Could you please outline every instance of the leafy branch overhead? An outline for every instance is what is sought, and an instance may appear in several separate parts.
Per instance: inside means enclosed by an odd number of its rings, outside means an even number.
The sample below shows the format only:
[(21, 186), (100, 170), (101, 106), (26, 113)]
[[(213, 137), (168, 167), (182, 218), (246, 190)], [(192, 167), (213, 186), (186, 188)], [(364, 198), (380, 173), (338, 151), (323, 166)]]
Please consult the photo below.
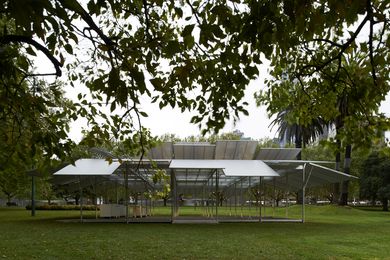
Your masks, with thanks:
[[(296, 124), (307, 129), (315, 127), (313, 123), (321, 121), (323, 125), (335, 124), (337, 131), (337, 139), (342, 140), (344, 144), (354, 144), (360, 146), (371, 145), (373, 137), (381, 134), (381, 132), (389, 128), (390, 122), (384, 115), (378, 112), (379, 107), (390, 89), (389, 80), (389, 61), (390, 53), (389, 24), (390, 18), (388, 1), (366, 1), (356, 1), (352, 4), (347, 1), (327, 1), (320, 5), (310, 4), (302, 6), (305, 10), (298, 9), (290, 11), (290, 18), (295, 17), (292, 21), (295, 29), (290, 30), (293, 43), (287, 48), (276, 48), (276, 53), (272, 57), (272, 78), (267, 83), (267, 89), (257, 94), (257, 104), (266, 104), (270, 115), (288, 111), (286, 118), (290, 125)], [(296, 14), (306, 13), (310, 16), (309, 20)]]
[[(388, 89), (388, 71), (384, 68), (389, 58), (389, 41), (388, 37), (389, 1), (335, 1), (315, 0), (303, 1), (282, 0), (276, 1), (243, 1), (235, 0), (197, 1), (185, 0), (170, 1), (154, 0), (114, 1), (38, 0), (27, 1), (22, 5), (17, 1), (3, 1), (0, 7), (2, 19), (13, 27), (14, 31), (0, 34), (1, 45), (21, 44), (28, 53), (43, 52), (53, 65), (57, 76), (61, 75), (60, 67), (65, 66), (71, 83), (75, 86), (80, 82), (86, 85), (92, 92), (92, 96), (103, 104), (109, 104), (112, 113), (118, 108), (125, 108), (125, 115), (109, 117), (98, 112), (92, 103), (82, 98), (79, 111), (71, 116), (87, 115), (96, 132), (105, 135), (112, 133), (116, 135), (131, 133), (145, 115), (141, 109), (141, 97), (146, 95), (161, 108), (166, 106), (179, 107), (182, 111), (193, 110), (198, 111), (191, 121), (210, 131), (223, 129), (226, 119), (248, 113), (243, 102), (244, 91), (249, 82), (259, 76), (258, 66), (263, 56), (273, 61), (275, 79), (280, 79), (283, 70), (288, 70), (292, 77), (297, 79), (305, 93), (310, 96), (314, 95), (306, 86), (315, 84), (319, 75), (327, 75), (330, 70), (334, 70), (330, 80), (338, 80), (346, 70), (344, 65), (345, 55), (358, 50), (366, 53), (362, 66), (369, 68), (373, 84), (372, 95), (383, 98)], [(283, 94), (278, 84), (263, 96), (263, 103), (270, 104)], [(110, 122), (101, 128), (96, 118), (97, 114)], [(368, 36), (357, 42), (368, 27)], [(344, 34), (346, 27), (353, 28), (349, 35)], [(332, 82), (326, 86), (335, 91)]]

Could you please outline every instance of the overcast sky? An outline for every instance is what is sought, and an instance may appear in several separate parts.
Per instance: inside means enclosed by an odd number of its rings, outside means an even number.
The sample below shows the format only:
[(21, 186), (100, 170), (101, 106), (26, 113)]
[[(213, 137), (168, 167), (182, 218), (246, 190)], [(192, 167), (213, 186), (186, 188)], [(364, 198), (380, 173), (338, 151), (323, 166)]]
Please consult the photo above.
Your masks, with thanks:
[[(272, 129), (269, 126), (272, 120), (267, 117), (266, 108), (256, 106), (254, 97), (254, 93), (264, 88), (264, 80), (268, 75), (268, 64), (265, 63), (260, 66), (260, 77), (256, 80), (252, 81), (247, 88), (244, 100), (248, 102), (249, 106), (247, 108), (249, 116), (242, 115), (239, 121), (234, 125), (232, 120), (228, 121), (225, 127), (220, 133), (230, 132), (236, 129), (244, 133), (244, 137), (250, 137), (253, 139), (259, 139), (268, 137), (272, 138), (276, 137), (277, 126)], [(143, 102), (141, 104), (143, 111), (147, 112), (150, 117), (143, 118), (142, 125), (150, 129), (152, 134), (156, 136), (160, 136), (167, 133), (171, 133), (182, 138), (193, 135), (199, 135), (200, 133), (198, 126), (190, 123), (191, 118), (196, 112), (186, 112), (182, 113), (179, 109), (174, 109), (167, 107), (160, 110), (158, 104), (154, 104)], [(74, 141), (79, 142), (83, 136), (80, 130), (88, 128), (86, 120), (81, 119), (71, 124), (70, 136)], [(77, 102), (77, 96), (79, 92), (88, 92), (88, 88), (81, 86), (74, 88), (67, 86), (65, 89), (65, 96)], [(52, 65), (44, 57), (40, 55), (35, 63), (39, 65), (38, 71), (43, 72), (52, 70)], [(390, 116), (390, 94), (382, 104), (380, 111)], [(50, 81), (54, 79), (45, 78)]]
[[(250, 137), (254, 139), (259, 139), (268, 137), (272, 138), (276, 136), (277, 126), (272, 129), (269, 126), (272, 120), (267, 117), (266, 108), (256, 106), (254, 97), (254, 93), (265, 87), (263, 80), (269, 76), (267, 72), (269, 68), (269, 63), (265, 61), (259, 68), (260, 74), (258, 79), (251, 82), (247, 88), (244, 100), (248, 102), (249, 106), (247, 108), (249, 116), (242, 115), (239, 121), (234, 126), (233, 120), (227, 121), (225, 128), (220, 132), (230, 132), (236, 129), (244, 133), (244, 137)], [(152, 104), (148, 102), (141, 103), (142, 109), (150, 116), (142, 120), (143, 126), (150, 128), (153, 135), (158, 136), (168, 133), (174, 134), (181, 138), (193, 135), (200, 135), (199, 127), (190, 123), (190, 119), (197, 112), (187, 112), (183, 113), (178, 109), (174, 109), (167, 107), (160, 110), (157, 104)], [(85, 120), (80, 119), (72, 123), (71, 127), (70, 136), (74, 141), (79, 142), (82, 137), (81, 129), (88, 128)], [(53, 65), (39, 52), (35, 63), (38, 68), (38, 72), (45, 73), (54, 70)], [(77, 102), (77, 96), (79, 92), (88, 93), (88, 88), (81, 86), (74, 88), (67, 86), (65, 89), (65, 96)], [(388, 94), (386, 99), (382, 104), (380, 111), (390, 117), (390, 95)], [(358, 42), (360, 38), (363, 40), (368, 36), (368, 28), (363, 28), (362, 32), (358, 37)], [(63, 76), (62, 80), (65, 82), (67, 81)], [(54, 79), (46, 78), (49, 81)], [(66, 73), (64, 68), (64, 75)]]

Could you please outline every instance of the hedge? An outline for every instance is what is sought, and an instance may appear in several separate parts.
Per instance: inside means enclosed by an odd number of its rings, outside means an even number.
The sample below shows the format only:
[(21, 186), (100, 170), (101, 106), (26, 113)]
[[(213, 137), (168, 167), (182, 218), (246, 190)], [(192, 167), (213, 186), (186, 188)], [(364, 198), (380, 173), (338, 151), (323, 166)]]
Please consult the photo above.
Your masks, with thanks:
[[(80, 210), (80, 205), (40, 205), (35, 207), (36, 210)], [(95, 205), (83, 205), (82, 209), (85, 210), (95, 210)], [(31, 205), (27, 205), (26, 208), (27, 210), (31, 210)], [(99, 206), (97, 209), (99, 210)]]

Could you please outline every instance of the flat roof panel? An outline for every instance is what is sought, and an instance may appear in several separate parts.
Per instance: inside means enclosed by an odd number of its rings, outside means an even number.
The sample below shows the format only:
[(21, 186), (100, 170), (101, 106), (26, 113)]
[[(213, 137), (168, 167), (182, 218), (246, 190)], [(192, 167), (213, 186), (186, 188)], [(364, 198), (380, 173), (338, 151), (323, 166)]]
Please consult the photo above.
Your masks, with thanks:
[(104, 159), (80, 159), (75, 162), (75, 165), (69, 165), (65, 167), (53, 174), (54, 175), (64, 175), (71, 176), (69, 175), (83, 176), (81, 175), (87, 176), (110, 175), (120, 166), (119, 162), (114, 161), (110, 164), (109, 162)]
[(257, 160), (294, 160), (301, 151), (301, 149), (299, 148), (261, 148), (258, 153), (256, 157)]
[(172, 142), (164, 142), (154, 147), (149, 151), (148, 156), (151, 159), (172, 159), (173, 152), (172, 143)]
[(174, 169), (218, 169), (223, 171), (226, 176), (280, 176), (274, 170), (262, 161), (252, 160), (175, 160), (177, 159), (171, 161), (169, 168)]

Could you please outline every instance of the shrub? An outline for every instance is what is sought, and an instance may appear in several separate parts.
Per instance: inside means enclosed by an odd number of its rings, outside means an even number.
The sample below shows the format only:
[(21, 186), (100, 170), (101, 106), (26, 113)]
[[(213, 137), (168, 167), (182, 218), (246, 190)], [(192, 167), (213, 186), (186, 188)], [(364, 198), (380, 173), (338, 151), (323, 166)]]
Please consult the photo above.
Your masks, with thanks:
[[(80, 205), (41, 205), (34, 208), (37, 210), (80, 210)], [(82, 209), (85, 210), (95, 210), (95, 205), (83, 205)], [(27, 205), (26, 208), (27, 210), (31, 210), (31, 205)], [(99, 206), (97, 209), (99, 210)]]

